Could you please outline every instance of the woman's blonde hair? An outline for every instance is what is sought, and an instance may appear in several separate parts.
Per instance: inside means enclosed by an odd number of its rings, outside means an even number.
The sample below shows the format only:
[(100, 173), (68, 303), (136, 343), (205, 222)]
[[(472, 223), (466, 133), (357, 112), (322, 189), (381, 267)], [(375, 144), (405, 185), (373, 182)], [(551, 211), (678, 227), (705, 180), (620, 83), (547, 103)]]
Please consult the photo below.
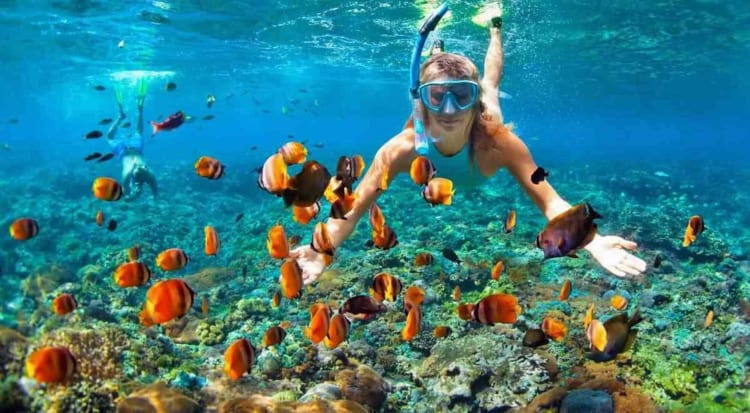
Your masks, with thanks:
[[(426, 83), (441, 78), (448, 77), (454, 79), (470, 80), (480, 84), (480, 73), (475, 64), (467, 57), (451, 53), (438, 53), (431, 56), (422, 66), (420, 70), (420, 83)], [(473, 114), (472, 127), (469, 139), (470, 143), (469, 158), (473, 165), (476, 161), (476, 149), (485, 150), (496, 146), (498, 134), (506, 129), (499, 120), (485, 111), (482, 88), (480, 86), (477, 101), (472, 109)], [(421, 100), (418, 104), (422, 105)]]

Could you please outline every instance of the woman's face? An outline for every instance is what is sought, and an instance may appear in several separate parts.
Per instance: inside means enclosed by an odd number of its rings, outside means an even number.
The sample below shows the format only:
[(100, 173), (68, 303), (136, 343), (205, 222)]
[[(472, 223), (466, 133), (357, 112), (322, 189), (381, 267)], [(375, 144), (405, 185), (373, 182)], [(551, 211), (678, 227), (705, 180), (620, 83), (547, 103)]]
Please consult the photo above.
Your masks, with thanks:
[[(429, 87), (429, 92), (424, 90), (423, 104), (425, 99), (435, 108), (439, 107), (439, 111), (431, 110), (426, 106), (425, 114), (427, 115), (430, 134), (437, 137), (448, 137), (462, 133), (469, 130), (474, 115), (473, 106), (477, 99), (478, 91), (463, 90), (467, 88), (460, 84), (447, 87), (437, 85)], [(454, 79), (446, 78), (438, 78), (429, 83), (438, 84), (445, 82), (455, 81)], [(462, 108), (459, 106), (467, 102), (471, 102), (471, 107), (467, 108)], [(473, 97), (470, 95), (474, 93)]]

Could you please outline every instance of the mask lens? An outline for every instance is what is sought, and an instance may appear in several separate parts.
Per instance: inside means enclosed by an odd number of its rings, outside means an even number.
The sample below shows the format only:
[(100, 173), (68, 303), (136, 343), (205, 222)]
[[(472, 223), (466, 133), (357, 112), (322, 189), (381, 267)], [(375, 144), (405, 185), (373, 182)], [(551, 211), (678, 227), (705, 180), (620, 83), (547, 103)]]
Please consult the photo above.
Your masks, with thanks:
[(456, 102), (461, 108), (465, 108), (473, 104), (475, 99), (475, 89), (473, 88), (474, 84), (466, 83), (450, 85), (450, 92), (454, 95)]
[(472, 81), (449, 81), (445, 82), (427, 83), (420, 87), (420, 96), (423, 103), (431, 112), (440, 112), (444, 109), (448, 98), (452, 99), (454, 106), (458, 106), (458, 109), (462, 111), (468, 109), (475, 103), (478, 96), (478, 85)]

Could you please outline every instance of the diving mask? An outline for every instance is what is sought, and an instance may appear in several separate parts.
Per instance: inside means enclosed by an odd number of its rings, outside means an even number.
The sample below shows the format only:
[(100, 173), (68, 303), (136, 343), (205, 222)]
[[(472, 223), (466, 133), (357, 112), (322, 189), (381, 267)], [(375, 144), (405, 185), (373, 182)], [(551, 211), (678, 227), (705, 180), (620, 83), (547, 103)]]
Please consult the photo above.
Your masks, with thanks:
[(449, 80), (447, 81), (428, 82), (419, 86), (418, 90), (420, 98), (425, 107), (432, 112), (440, 114), (440, 113), (453, 114), (463, 112), (470, 109), (477, 101), (479, 94), (479, 86), (476, 82), (469, 80)]

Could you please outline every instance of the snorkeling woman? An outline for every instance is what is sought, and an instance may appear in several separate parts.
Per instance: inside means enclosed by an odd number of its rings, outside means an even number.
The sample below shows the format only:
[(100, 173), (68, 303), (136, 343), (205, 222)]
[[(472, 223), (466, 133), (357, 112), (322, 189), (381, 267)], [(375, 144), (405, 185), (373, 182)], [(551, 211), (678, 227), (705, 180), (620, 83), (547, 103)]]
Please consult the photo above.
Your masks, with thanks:
[[(503, 66), (503, 56), (500, 30), (502, 20), (496, 16), (490, 26), (490, 42), (485, 60), (484, 75), (482, 79), (475, 64), (465, 56), (447, 52), (433, 52), (418, 71), (418, 84), (412, 79), (415, 102), (413, 115), (406, 123), (403, 130), (379, 148), (370, 167), (355, 191), (356, 199), (353, 209), (342, 219), (328, 218), (327, 225), (334, 247), (341, 245), (352, 233), (357, 223), (381, 193), (378, 189), (382, 172), (387, 173), (389, 183), (399, 173), (409, 173), (411, 162), (430, 145), (434, 147), (430, 158), (442, 177), (450, 179), (461, 188), (481, 183), (501, 169), (506, 168), (548, 220), (568, 210), (572, 206), (560, 197), (548, 181), (532, 182), (531, 176), (538, 168), (524, 142), (504, 123), (498, 99)], [(597, 235), (584, 247), (606, 270), (617, 276), (637, 275), (645, 271), (646, 263), (629, 252), (637, 247), (636, 243), (617, 236)], [(303, 270), (304, 283), (311, 283), (319, 277), (326, 265), (323, 255), (314, 251), (310, 246), (301, 246), (290, 253)], [(422, 44), (415, 50), (414, 73), (418, 67)], [(427, 135), (432, 143), (420, 141)]]

